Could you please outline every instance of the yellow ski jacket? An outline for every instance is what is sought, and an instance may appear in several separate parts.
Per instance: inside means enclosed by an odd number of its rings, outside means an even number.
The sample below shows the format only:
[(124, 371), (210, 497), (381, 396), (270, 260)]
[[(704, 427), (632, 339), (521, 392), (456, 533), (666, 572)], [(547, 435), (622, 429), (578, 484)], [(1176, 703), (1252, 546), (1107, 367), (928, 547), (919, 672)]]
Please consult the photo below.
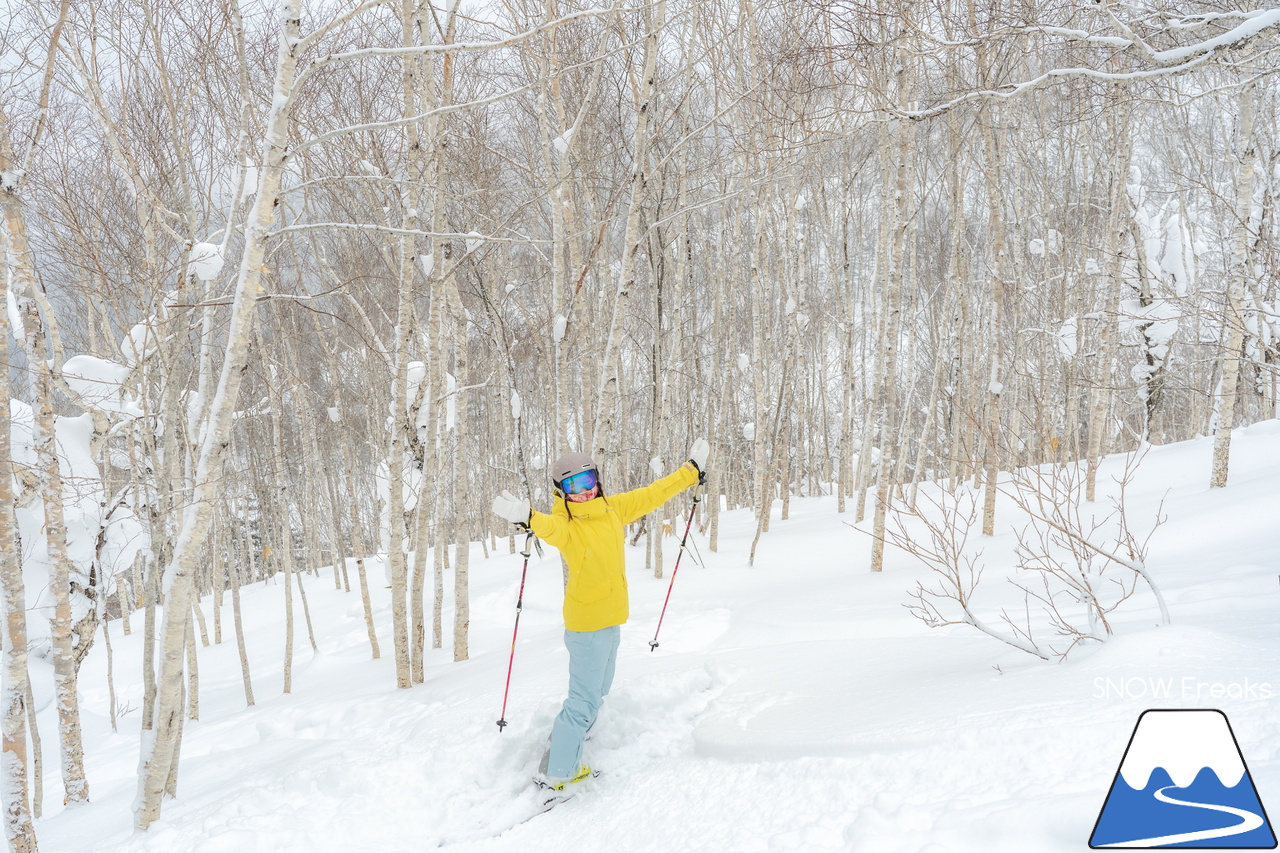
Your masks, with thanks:
[(536, 535), (559, 550), (567, 563), (569, 576), (564, 599), (563, 612), (566, 629), (577, 632), (593, 631), (627, 622), (629, 615), (628, 587), (625, 573), (624, 526), (657, 508), (682, 491), (698, 483), (698, 470), (691, 462), (645, 487), (580, 503), (569, 503), (562, 497), (557, 497), (551, 514), (532, 511), (529, 525)]

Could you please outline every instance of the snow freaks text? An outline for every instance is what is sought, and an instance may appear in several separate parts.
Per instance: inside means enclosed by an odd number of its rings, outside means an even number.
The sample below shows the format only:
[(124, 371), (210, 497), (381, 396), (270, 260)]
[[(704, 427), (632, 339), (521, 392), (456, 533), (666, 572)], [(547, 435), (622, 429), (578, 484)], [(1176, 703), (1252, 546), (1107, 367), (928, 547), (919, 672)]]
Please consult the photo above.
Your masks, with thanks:
[(1238, 682), (1206, 682), (1190, 676), (1180, 678), (1164, 677), (1094, 678), (1093, 683), (1094, 690), (1092, 695), (1094, 699), (1162, 699), (1186, 701), (1201, 701), (1226, 699), (1245, 700), (1265, 700), (1273, 698), (1275, 691), (1269, 682), (1254, 682), (1247, 678)]

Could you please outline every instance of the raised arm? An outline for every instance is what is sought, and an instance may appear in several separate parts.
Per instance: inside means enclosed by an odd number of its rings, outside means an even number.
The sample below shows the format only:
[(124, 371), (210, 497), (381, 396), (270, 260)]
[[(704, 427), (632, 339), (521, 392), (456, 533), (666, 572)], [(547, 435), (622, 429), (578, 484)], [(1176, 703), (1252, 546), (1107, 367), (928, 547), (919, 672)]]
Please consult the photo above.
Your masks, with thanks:
[(544, 513), (536, 511), (531, 512), (529, 522), (530, 527), (538, 537), (554, 547), (560, 548), (567, 540), (568, 532), (569, 518), (562, 499), (557, 498), (554, 502), (552, 513)]
[(569, 517), (562, 500), (557, 499), (550, 514), (533, 511), (528, 501), (511, 495), (507, 490), (494, 499), (492, 509), (497, 515), (517, 525), (531, 529), (540, 539), (557, 548), (567, 540)]
[(613, 496), (607, 498), (614, 510), (619, 513), (621, 522), (626, 525), (659, 507), (680, 492), (696, 484), (699, 477), (699, 469), (691, 460), (672, 473), (646, 486)]

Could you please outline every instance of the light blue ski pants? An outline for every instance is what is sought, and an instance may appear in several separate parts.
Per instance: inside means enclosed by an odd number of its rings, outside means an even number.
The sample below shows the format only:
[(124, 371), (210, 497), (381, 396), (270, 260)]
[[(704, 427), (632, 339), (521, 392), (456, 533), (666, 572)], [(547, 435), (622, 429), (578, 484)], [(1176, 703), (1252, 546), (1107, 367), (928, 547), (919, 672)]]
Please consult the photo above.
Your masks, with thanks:
[(546, 773), (549, 777), (565, 778), (573, 776), (581, 761), (586, 734), (595, 722), (604, 698), (609, 692), (613, 680), (620, 639), (620, 626), (613, 626), (590, 632), (565, 631), (565, 643), (570, 655), (568, 696), (553, 724)]

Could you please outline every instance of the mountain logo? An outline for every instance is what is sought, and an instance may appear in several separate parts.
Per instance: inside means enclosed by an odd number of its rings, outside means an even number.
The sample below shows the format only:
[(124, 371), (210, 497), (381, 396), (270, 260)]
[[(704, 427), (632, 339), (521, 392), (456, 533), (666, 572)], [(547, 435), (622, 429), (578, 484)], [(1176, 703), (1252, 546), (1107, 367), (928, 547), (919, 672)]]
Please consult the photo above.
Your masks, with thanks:
[(1131, 848), (1187, 848), (1276, 849), (1277, 841), (1225, 713), (1218, 710), (1174, 710), (1152, 709), (1141, 713), (1094, 828), (1089, 844), (1092, 849)]

